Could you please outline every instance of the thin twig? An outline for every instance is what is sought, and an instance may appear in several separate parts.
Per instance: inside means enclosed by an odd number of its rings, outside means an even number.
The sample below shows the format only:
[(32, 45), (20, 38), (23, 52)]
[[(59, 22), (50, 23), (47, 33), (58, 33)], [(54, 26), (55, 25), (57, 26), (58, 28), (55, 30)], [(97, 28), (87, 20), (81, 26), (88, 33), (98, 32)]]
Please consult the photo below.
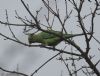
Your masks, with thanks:
[(49, 62), (61, 53), (58, 53), (49, 59), (44, 63), (36, 70), (30, 75), (32, 76), (36, 73)]
[[(8, 25), (10, 31), (13, 37), (17, 40), (19, 39), (15, 36), (15, 35), (10, 26)], [(7, 23), (9, 24), (8, 16), (7, 9), (6, 11), (6, 15)]]
[(29, 76), (27, 75), (26, 74), (14, 71), (10, 71), (5, 69), (1, 67), (0, 66), (0, 70), (3, 70), (1, 71), (12, 73), (21, 75), (25, 76)]

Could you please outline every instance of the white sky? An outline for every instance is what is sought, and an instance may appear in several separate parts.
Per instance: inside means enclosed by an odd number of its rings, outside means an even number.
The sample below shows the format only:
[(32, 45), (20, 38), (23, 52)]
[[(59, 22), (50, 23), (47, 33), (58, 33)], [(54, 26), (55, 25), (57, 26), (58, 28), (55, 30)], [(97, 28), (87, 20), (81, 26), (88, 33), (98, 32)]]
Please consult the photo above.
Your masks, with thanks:
[[(37, 68), (45, 61), (57, 53), (58, 52), (52, 52), (49, 50), (37, 48), (32, 48), (26, 47), (22, 45), (20, 45), (14, 42), (12, 42), (8, 40), (2, 40), (5, 39), (0, 36), (0, 66), (4, 67), (5, 69), (14, 70), (16, 69), (17, 64), (19, 64), (19, 71), (27, 74), (30, 74)], [(13, 11), (17, 10), (20, 16), (25, 17), (23, 16), (27, 16), (30, 20), (31, 18), (28, 14), (27, 12), (22, 5), (20, 1), (21, 0), (8, 0), (10, 1), (4, 0), (0, 0), (0, 20), (6, 21), (5, 20), (5, 9), (7, 9), (9, 14), (10, 22), (16, 23), (20, 23), (20, 21), (16, 20), (15, 17), (15, 12)], [(37, 76), (60, 76), (61, 72), (62, 70), (63, 72), (63, 74), (66, 74), (66, 70), (64, 64), (59, 61), (55, 61), (57, 60), (55, 58), (53, 61), (49, 63), (44, 67), (36, 74), (34, 75)], [(28, 3), (30, 7), (30, 9), (32, 9), (33, 14), (35, 14), (35, 10), (39, 9), (43, 4), (42, 5), (41, 0), (23, 0)], [(20, 32), (22, 32), (21, 29), (23, 28), (19, 28), (19, 27), (17, 28), (13, 28), (16, 30), (12, 30), (16, 32), (17, 33), (15, 33), (17, 37), (26, 42), (27, 42), (27, 36), (25, 36)], [(100, 36), (100, 32), (98, 27), (100, 27), (99, 24), (100, 24), (98, 20), (99, 20), (99, 17), (97, 17), (96, 20), (95, 33), (96, 31), (95, 35), (99, 40)], [(4, 26), (0, 24), (0, 32), (1, 32), (9, 36), (11, 36), (10, 32), (8, 32), (7, 26)], [(99, 48), (99, 45), (93, 40), (91, 41), (95, 43), (95, 47), (94, 44), (91, 44), (92, 47), (91, 47), (94, 51), (96, 48), (96, 51), (98, 46)], [(46, 14), (47, 11), (45, 9), (40, 13), (45, 14)], [(79, 32), (80, 30), (76, 29), (78, 28), (71, 27), (72, 29), (77, 30), (79, 30), (74, 32)], [(44, 22), (43, 16), (40, 16), (40, 20), (43, 20)], [(60, 28), (55, 26), (54, 29), (58, 29)], [(71, 24), (73, 23), (69, 21), (67, 24)], [(61, 2), (62, 3), (64, 2), (60, 1), (59, 1), (59, 6)], [(54, 6), (53, 2), (52, 4), (52, 8)], [(63, 9), (60, 10), (63, 12)], [(81, 42), (82, 41), (78, 42), (81, 43)], [(96, 52), (91, 52), (94, 53)], [(99, 56), (98, 54), (97, 57)], [(66, 75), (62, 75), (65, 76), (66, 76)], [(73, 18), (72, 20), (74, 20)], [(57, 25), (59, 25), (58, 23)], [(63, 8), (63, 5), (62, 6)], [(86, 11), (85, 12), (86, 14)], [(87, 23), (88, 25), (88, 22)], [(70, 30), (70, 27), (69, 28)], [(100, 57), (99, 58), (100, 60)]]

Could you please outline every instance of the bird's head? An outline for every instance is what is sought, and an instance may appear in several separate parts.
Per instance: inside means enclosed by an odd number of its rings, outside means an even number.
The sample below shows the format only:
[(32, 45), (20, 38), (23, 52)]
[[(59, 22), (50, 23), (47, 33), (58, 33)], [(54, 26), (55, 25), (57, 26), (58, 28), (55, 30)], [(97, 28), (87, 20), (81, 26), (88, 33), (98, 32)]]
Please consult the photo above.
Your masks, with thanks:
[(35, 43), (36, 41), (36, 36), (33, 34), (29, 34), (28, 36), (28, 40), (29, 44)]

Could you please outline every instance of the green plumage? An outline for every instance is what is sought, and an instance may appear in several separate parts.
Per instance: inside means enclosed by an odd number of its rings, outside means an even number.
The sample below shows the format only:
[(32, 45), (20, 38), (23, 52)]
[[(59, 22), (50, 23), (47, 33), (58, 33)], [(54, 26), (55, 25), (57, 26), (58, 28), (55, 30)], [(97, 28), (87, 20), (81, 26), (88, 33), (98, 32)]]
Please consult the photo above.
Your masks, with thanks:
[[(54, 46), (61, 42), (61, 39), (58, 37), (52, 34), (50, 34), (45, 32), (41, 32), (37, 34), (29, 34), (29, 37), (28, 38), (29, 44), (34, 43), (40, 43), (47, 46)], [(56, 31), (52, 31), (52, 33), (60, 34), (60, 32)], [(51, 32), (51, 31), (50, 30), (50, 32)]]
[(63, 40), (61, 38), (56, 36), (57, 35), (51, 34), (52, 33), (54, 33), (60, 35), (66, 38), (67, 39), (77, 36), (83, 35), (85, 34), (73, 34), (75, 35), (71, 34), (64, 34), (62, 35), (62, 33), (58, 31), (50, 30), (48, 31), (50, 32), (52, 32), (51, 33), (42, 32), (41, 32), (37, 34), (29, 34), (28, 38), (29, 44), (36, 43), (41, 43), (42, 45), (51, 46), (55, 46), (61, 42)]

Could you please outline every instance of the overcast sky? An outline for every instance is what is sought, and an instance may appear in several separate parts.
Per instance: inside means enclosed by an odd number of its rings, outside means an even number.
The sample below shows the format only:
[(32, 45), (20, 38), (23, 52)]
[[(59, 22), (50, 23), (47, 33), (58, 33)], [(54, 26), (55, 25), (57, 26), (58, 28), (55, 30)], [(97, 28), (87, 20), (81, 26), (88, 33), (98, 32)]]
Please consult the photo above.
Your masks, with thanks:
[[(2, 37), (0, 37), (0, 66), (1, 66), (6, 69), (11, 70), (15, 70), (17, 66), (18, 63), (19, 67), (19, 71), (27, 74), (30, 74), (35, 70), (48, 59), (54, 55), (56, 54), (56, 52), (54, 53), (50, 52), (49, 50), (43, 49), (40, 50), (40, 48), (32, 48), (26, 47), (22, 45), (16, 43), (8, 40), (4, 40), (4, 38)], [(21, 0), (8, 0), (10, 1), (4, 0), (0, 0), (0, 20), (6, 21), (5, 20), (5, 9), (7, 9), (9, 14), (9, 18), (10, 22), (15, 23), (20, 23), (20, 21), (15, 19), (15, 10), (17, 10), (18, 14), (19, 12), (19, 15), (23, 17), (26, 16), (30, 19), (31, 19), (31, 18), (27, 12), (22, 5), (20, 1)], [(53, 61), (48, 64), (39, 71), (40, 72), (35, 75), (38, 76), (48, 76), (50, 75), (59, 76), (61, 72), (62, 68), (61, 63), (59, 63), (56, 61), (55, 61), (56, 59), (53, 60)], [(41, 0), (29, 0), (31, 1), (23, 0), (25, 1), (30, 5), (30, 9), (31, 8), (33, 13), (43, 5), (41, 2)], [(25, 36), (21, 33), (22, 28), (14, 28), (14, 30), (13, 31), (17, 33), (15, 33), (17, 37), (25, 42), (27, 42), (27, 36)], [(12, 36), (11, 35), (6, 26), (1, 26), (1, 23), (0, 26), (3, 28), (0, 28), (0, 32), (1, 32), (6, 35), (8, 36)], [(44, 12), (40, 12), (43, 14), (47, 13), (46, 12), (45, 10)], [(42, 21), (44, 19), (40, 17)], [(57, 66), (54, 65), (56, 64)]]
[[(8, 40), (4, 40), (4, 38), (0, 36), (0, 67), (2, 66), (4, 68), (10, 70), (15, 70), (17, 66), (18, 63), (19, 67), (19, 71), (27, 74), (30, 74), (37, 68), (45, 61), (57, 53), (58, 52), (52, 52), (49, 50), (41, 48), (34, 48), (34, 47), (32, 48), (26, 47), (22, 45), (16, 43)], [(15, 15), (15, 11), (16, 9), (19, 14), (19, 15), (23, 17), (26, 16), (30, 19), (31, 19), (31, 18), (27, 12), (24, 8), (20, 0), (0, 0), (0, 20), (6, 21), (5, 20), (5, 9), (7, 9), (9, 14), (9, 18), (10, 22), (15, 23), (22, 23), (18, 20), (16, 20)], [(59, 61), (58, 61), (55, 59), (49, 63), (44, 67), (36, 74), (34, 75), (37, 76), (60, 76), (61, 72), (62, 70), (64, 75), (65, 76), (66, 72), (67, 71), (63, 71), (66, 70), (64, 64)], [(42, 0), (24, 0), (25, 2), (29, 4), (30, 8), (31, 9), (32, 9), (33, 14), (35, 14), (35, 10), (39, 9), (41, 5), (42, 7), (43, 5), (41, 1)], [(18, 27), (14, 27), (13, 30), (18, 38), (25, 42), (27, 42), (27, 36), (24, 36), (22, 32), (22, 28)], [(1, 32), (8, 36), (12, 36), (11, 35), (8, 28), (6, 27), (8, 26), (4, 26), (0, 24), (0, 32)], [(95, 32), (96, 32), (95, 36), (99, 39), (100, 37), (100, 33), (99, 28), (100, 28), (99, 24), (100, 24), (98, 20), (99, 18), (98, 16), (96, 19), (97, 23), (96, 21)], [(91, 45), (93, 50), (96, 49), (98, 49), (94, 46), (100, 47), (99, 46), (96, 42), (95, 46), (94, 45), (94, 44)], [(43, 11), (42, 10), (41, 14), (46, 14), (47, 12), (44, 8)], [(40, 16), (40, 20), (44, 21), (43, 16)], [(76, 27), (73, 31), (77, 32), (76, 33), (80, 31), (81, 30), (76, 31), (74, 31), (78, 29)], [(55, 26), (54, 29), (58, 29), (60, 28)], [(64, 2), (60, 1), (59, 1), (59, 6), (61, 2), (62, 3)], [(69, 26), (72, 22), (68, 22)], [(52, 8), (54, 6), (53, 2), (52, 4)], [(91, 40), (94, 42), (95, 44), (95, 40)], [(63, 9), (60, 10), (63, 12)], [(73, 30), (73, 27), (69, 27), (72, 28)], [(87, 22), (86, 22), (87, 24), (89, 23)], [(81, 42), (82, 41), (78, 42), (81, 43)], [(91, 52), (94, 53), (96, 52)], [(72, 20), (74, 20), (73, 18)], [(59, 25), (58, 23), (57, 25)], [(63, 5), (62, 6), (63, 8)], [(63, 17), (63, 14), (62, 15)], [(98, 55), (97, 56), (98, 58)]]

